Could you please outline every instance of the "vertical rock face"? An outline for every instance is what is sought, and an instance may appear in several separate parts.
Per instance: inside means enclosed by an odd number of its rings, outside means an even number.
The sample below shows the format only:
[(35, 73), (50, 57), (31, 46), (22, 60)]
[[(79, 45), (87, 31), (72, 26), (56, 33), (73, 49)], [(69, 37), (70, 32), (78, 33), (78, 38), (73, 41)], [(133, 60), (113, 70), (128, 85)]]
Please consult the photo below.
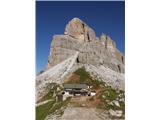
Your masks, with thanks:
[(77, 62), (79, 63), (86, 64), (99, 65), (103, 65), (108, 67), (115, 71), (119, 72), (124, 73), (124, 57), (119, 51), (116, 47), (116, 43), (108, 36), (104, 34), (101, 35), (99, 40), (96, 38), (96, 34), (95, 33), (88, 25), (78, 18), (73, 18), (66, 26), (64, 33), (64, 35), (55, 35), (53, 38), (51, 45), (47, 68), (50, 68), (63, 61), (74, 54), (78, 50), (79, 54), (77, 58)]
[(78, 18), (73, 18), (67, 25), (65, 29), (65, 30), (64, 34), (67, 35), (68, 35), (76, 39), (78, 39), (79, 42), (87, 42), (94, 41), (96, 38), (95, 32), (87, 25), (82, 21)]
[(106, 36), (103, 32), (102, 35), (100, 37), (100, 42), (104, 45), (106, 49), (109, 48), (107, 49), (111, 48), (116, 49), (116, 43), (108, 36)]

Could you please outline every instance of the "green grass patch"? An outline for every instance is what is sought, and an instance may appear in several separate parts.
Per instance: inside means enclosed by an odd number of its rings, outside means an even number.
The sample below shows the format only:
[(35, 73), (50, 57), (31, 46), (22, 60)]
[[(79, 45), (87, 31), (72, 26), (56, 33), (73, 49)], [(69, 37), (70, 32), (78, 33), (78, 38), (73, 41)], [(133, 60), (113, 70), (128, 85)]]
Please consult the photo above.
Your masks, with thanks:
[(107, 86), (105, 90), (104, 90), (102, 95), (101, 96), (102, 99), (104, 100), (108, 100), (113, 101), (111, 100), (116, 100), (117, 97), (118, 99), (118, 95), (119, 95), (117, 91), (114, 89), (112, 89), (109, 85), (108, 88)]
[[(55, 83), (50, 83), (47, 85), (47, 89), (48, 93), (39, 101), (41, 102), (47, 100), (52, 99), (55, 97), (52, 95), (56, 94), (54, 95), (59, 94), (57, 93), (63, 90), (64, 89), (57, 84)], [(59, 91), (58, 90), (59, 87)]]
[(90, 84), (91, 83), (92, 86), (93, 84), (93, 88), (91, 89), (96, 89), (100, 87), (100, 86), (103, 87), (105, 86), (105, 83), (103, 81), (97, 80), (91, 80)]
[(80, 80), (79, 83), (83, 83), (88, 84), (93, 86), (93, 89), (97, 89), (100, 85), (103, 86), (106, 84), (104, 82), (99, 80), (93, 79), (90, 75), (85, 69), (85, 67), (83, 67), (78, 69), (73, 73), (79, 75), (80, 76)]
[[(122, 110), (124, 115), (125, 113), (125, 102), (123, 101), (119, 101), (119, 99), (125, 98), (124, 91), (121, 91), (120, 89), (120, 91), (113, 89), (110, 87), (105, 87), (107, 88), (103, 91), (101, 97), (100, 95), (101, 100), (105, 103), (102, 105), (101, 105), (104, 109), (109, 110), (109, 109), (116, 110)], [(120, 106), (116, 106), (115, 104), (107, 104), (109, 103), (105, 101), (107, 100), (108, 101), (109, 100), (111, 102), (114, 100), (118, 101)]]
[(56, 101), (51, 101), (47, 103), (39, 106), (37, 107), (36, 108), (36, 120), (44, 120), (45, 118), (48, 114), (50, 110), (55, 102)]
[(50, 90), (42, 99), (41, 101), (43, 101), (48, 100), (53, 98), (53, 94)]
[(118, 109), (122, 110), (125, 115), (125, 103), (123, 102), (119, 102), (120, 104), (120, 108)]
[(84, 67), (77, 69), (74, 73), (80, 76), (80, 83), (83, 83), (89, 81), (91, 78), (90, 74), (86, 71)]
[[(58, 110), (62, 107), (66, 107), (67, 105), (70, 101), (71, 97), (68, 97), (66, 100), (61, 102), (60, 100), (60, 102), (56, 102), (52, 107), (50, 110), (49, 114), (53, 113), (57, 110)], [(61, 114), (61, 111), (60, 112)]]
[(106, 104), (105, 107), (107, 110), (111, 110), (109, 109), (116, 110), (121, 110), (121, 108), (115, 105), (110, 105)]
[(120, 110), (124, 113), (122, 114), (125, 114), (125, 106), (124, 102), (119, 102), (120, 106), (120, 107), (115, 105), (111, 105), (107, 104), (105, 105), (105, 109), (110, 110), (110, 109), (115, 110)]
[[(54, 100), (55, 101), (51, 101), (45, 104), (41, 105), (37, 107), (36, 108), (36, 120), (44, 120), (45, 119), (47, 115), (52, 114), (53, 114), (57, 111), (55, 110), (58, 110), (62, 107), (66, 107), (68, 103), (69, 103), (71, 98), (69, 96), (65, 101), (61, 101), (57, 102)], [(63, 113), (63, 111), (59, 111), (59, 114), (62, 115)]]
[(118, 92), (117, 94), (116, 90), (110, 88), (108, 89), (107, 90), (109, 94), (107, 95), (106, 96), (107, 99), (110, 100), (115, 100), (118, 96)]

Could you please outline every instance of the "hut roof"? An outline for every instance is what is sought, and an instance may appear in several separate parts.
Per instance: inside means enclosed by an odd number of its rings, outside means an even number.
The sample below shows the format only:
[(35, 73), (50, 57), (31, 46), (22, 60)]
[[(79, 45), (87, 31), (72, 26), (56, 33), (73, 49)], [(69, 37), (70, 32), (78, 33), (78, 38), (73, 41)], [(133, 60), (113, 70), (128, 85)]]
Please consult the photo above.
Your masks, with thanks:
[(67, 89), (75, 89), (73, 88), (86, 89), (87, 87), (87, 85), (85, 84), (64, 84), (64, 88)]

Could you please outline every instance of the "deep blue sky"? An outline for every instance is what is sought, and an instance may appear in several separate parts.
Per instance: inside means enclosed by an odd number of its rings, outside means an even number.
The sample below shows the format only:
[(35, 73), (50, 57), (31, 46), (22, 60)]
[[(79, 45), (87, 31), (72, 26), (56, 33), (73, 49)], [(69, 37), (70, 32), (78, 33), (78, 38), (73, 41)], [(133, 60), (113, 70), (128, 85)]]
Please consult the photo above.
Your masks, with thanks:
[(93, 28), (96, 33), (97, 38), (98, 37), (100, 36), (102, 32), (105, 33), (111, 37), (116, 43), (119, 50), (123, 53), (124, 53), (125, 49), (124, 45), (125, 43), (125, 3), (122, 1), (107, 1), (95, 2), (97, 1), (87, 2), (83, 1), (79, 2), (66, 2), (58, 1), (60, 2), (50, 1), (37, 1), (36, 4), (36, 71), (37, 73), (45, 67), (47, 63), (50, 48), (50, 44), (52, 40), (52, 36), (56, 34), (62, 34), (64, 33), (64, 29), (66, 25), (72, 18), (77, 17), (84, 21), (86, 23), (92, 28)]

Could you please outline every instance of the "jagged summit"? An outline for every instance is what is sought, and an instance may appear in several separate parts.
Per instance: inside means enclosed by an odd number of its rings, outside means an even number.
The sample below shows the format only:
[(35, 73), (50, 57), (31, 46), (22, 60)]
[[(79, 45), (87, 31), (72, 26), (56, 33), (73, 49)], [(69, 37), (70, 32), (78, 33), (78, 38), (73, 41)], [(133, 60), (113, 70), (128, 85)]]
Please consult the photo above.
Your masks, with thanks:
[(64, 35), (54, 35), (51, 45), (47, 68), (51, 68), (51, 67), (56, 65), (63, 61), (74, 54), (74, 53), (78, 51), (79, 53), (77, 60), (79, 63), (86, 64), (99, 65), (103, 65), (107, 66), (116, 71), (119, 71), (124, 72), (124, 57), (119, 51), (116, 47), (116, 43), (107, 35), (103, 33), (102, 34), (97, 40), (96, 35), (94, 31), (84, 22), (78, 18), (73, 18), (72, 20), (67, 23), (65, 30)]
[(91, 29), (88, 25), (78, 18), (73, 18), (66, 26), (64, 33), (66, 35), (68, 35), (76, 39), (79, 39), (80, 42), (88, 42), (96, 40), (96, 35), (93, 29)]
[(78, 21), (82, 23), (84, 23), (80, 18), (76, 17), (75, 17), (69, 21), (71, 22)]

